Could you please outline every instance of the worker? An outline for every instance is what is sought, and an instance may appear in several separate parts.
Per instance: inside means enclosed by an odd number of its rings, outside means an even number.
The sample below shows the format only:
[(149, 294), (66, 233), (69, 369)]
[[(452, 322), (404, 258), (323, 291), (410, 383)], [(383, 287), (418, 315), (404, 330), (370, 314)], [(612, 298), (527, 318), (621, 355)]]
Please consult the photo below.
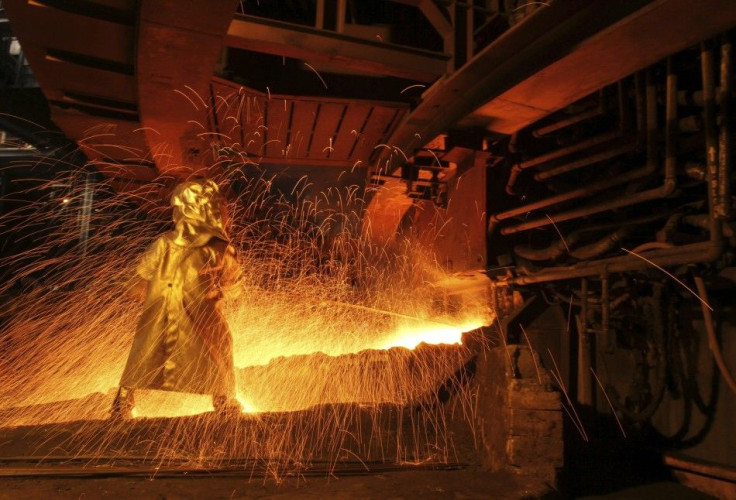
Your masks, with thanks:
[(222, 199), (217, 184), (211, 180), (182, 182), (174, 189), (171, 199), (175, 228), (157, 238), (145, 252), (137, 268), (138, 288), (145, 300), (133, 342), (112, 408), (111, 417), (117, 419), (132, 418), (135, 389), (151, 389), (212, 395), (214, 409), (219, 412), (240, 411), (241, 407), (236, 398), (231, 333), (218, 305), (225, 291), (236, 284), (241, 274), (235, 251), (226, 233)]

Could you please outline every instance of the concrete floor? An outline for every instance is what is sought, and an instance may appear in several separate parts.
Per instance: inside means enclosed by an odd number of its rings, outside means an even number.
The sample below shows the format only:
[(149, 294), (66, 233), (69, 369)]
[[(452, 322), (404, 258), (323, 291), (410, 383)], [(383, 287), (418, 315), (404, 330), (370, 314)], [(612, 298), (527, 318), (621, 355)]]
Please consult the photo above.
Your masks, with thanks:
[[(462, 439), (462, 433), (455, 434), (457, 458), (456, 465), (422, 462), (418, 466), (396, 465), (390, 462), (368, 463), (370, 471), (365, 471), (363, 462), (315, 461), (294, 470), (302, 471), (298, 477), (293, 472), (277, 479), (260, 461), (246, 461), (210, 474), (197, 467), (182, 472), (188, 462), (173, 462), (163, 468), (153, 469), (156, 460), (142, 460), (120, 458), (92, 460), (73, 445), (73, 436), (104, 436), (109, 431), (114, 435), (132, 433), (133, 438), (121, 440), (128, 448), (114, 448), (119, 456), (146, 456), (139, 447), (147, 444), (171, 423), (169, 419), (146, 419), (125, 424), (119, 431), (108, 429), (105, 421), (76, 422), (0, 429), (0, 500), (121, 498), (148, 499), (312, 498), (339, 499), (504, 499), (567, 498), (595, 494), (603, 496), (584, 498), (695, 500), (710, 498), (670, 481), (671, 475), (663, 466), (660, 455), (635, 449), (623, 441), (596, 440), (569, 446), (559, 482), (568, 494), (562, 493), (540, 478), (524, 477), (507, 473), (489, 473), (482, 470), (472, 440)], [(247, 421), (231, 422), (239, 433), (248, 428)], [(188, 420), (181, 417), (176, 423), (184, 425)], [(227, 436), (233, 434), (226, 425)]]
[[(0, 477), (0, 500), (65, 499), (130, 498), (138, 500), (159, 499), (238, 499), (242, 498), (309, 499), (373, 499), (388, 500), (411, 499), (560, 499), (572, 497), (556, 490), (542, 480), (500, 473), (489, 473), (476, 469), (459, 470), (429, 470), (374, 473), (277, 479), (223, 474), (165, 477), (145, 476), (87, 477)], [(673, 482), (662, 481), (621, 489), (604, 495), (577, 497), (583, 499), (640, 500), (707, 500), (711, 497)]]
[(558, 497), (543, 481), (504, 474), (491, 474), (476, 470), (456, 470), (452, 471), (423, 471), (395, 472), (329, 477), (290, 478), (280, 481), (272, 479), (227, 476), (169, 477), (160, 478), (132, 477), (82, 478), (45, 477), (41, 478), (0, 478), (0, 500), (34, 499), (38, 498), (51, 499), (133, 498), (137, 500), (156, 499), (234, 499), (238, 498), (371, 499), (510, 499)]

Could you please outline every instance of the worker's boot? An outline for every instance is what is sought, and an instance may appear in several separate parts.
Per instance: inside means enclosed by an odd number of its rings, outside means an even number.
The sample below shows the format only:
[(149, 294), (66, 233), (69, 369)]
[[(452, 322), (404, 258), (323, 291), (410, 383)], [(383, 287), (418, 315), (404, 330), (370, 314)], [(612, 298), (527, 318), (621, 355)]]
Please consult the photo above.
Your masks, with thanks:
[(236, 415), (242, 413), (243, 409), (239, 401), (235, 398), (230, 398), (223, 394), (213, 395), (212, 401), (214, 410), (217, 414), (226, 415)]
[(135, 405), (134, 394), (134, 389), (129, 387), (121, 386), (118, 391), (114, 400), (111, 410), (111, 420), (122, 420), (129, 419), (133, 417), (132, 413)]

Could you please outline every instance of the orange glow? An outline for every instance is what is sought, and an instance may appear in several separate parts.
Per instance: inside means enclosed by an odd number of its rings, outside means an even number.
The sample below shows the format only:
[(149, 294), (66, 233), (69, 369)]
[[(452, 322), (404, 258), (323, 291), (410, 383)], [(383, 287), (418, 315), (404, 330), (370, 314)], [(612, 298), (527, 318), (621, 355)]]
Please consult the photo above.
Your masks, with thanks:
[[(427, 249), (408, 239), (391, 249), (375, 248), (363, 231), (361, 190), (355, 185), (315, 198), (291, 200), (271, 190), (269, 178), (245, 179), (245, 170), (220, 169), (234, 178), (217, 180), (223, 183), (241, 182), (240, 199), (231, 200), (231, 241), (238, 249), (245, 278), (220, 304), (231, 330), (239, 401), (256, 429), (236, 439), (213, 423), (211, 396), (142, 390), (135, 391), (135, 422), (109, 423), (110, 410), (141, 313), (141, 304), (123, 293), (143, 249), (169, 222), (166, 210), (151, 204), (136, 214), (135, 209), (147, 197), (137, 192), (95, 197), (84, 253), (79, 251), (79, 220), (75, 205), (83, 183), (68, 182), (67, 209), (59, 210), (59, 198), (49, 198), (1, 221), (1, 227), (52, 227), (47, 239), (4, 262), (16, 272), (17, 282), (0, 284), (0, 292), (7, 292), (12, 321), (1, 332), (5, 357), (0, 357), (0, 428), (68, 422), (76, 431), (62, 446), (72, 454), (95, 457), (145, 456), (157, 460), (191, 460), (196, 467), (201, 457), (254, 457), (300, 464), (316, 458), (320, 446), (334, 454), (353, 445), (358, 459), (419, 460), (452, 449), (444, 429), (446, 408), (435, 400), (438, 389), (475, 355), (462, 343), (462, 333), (491, 322), (487, 282), (447, 275)], [(385, 431), (402, 427), (405, 407), (417, 408), (427, 403), (432, 413), (411, 412), (411, 435)], [(473, 395), (469, 391), (453, 396), (470, 420), (474, 410)], [(145, 188), (165, 192), (166, 179), (149, 183)], [(253, 430), (236, 419), (236, 432)], [(365, 424), (366, 438), (350, 426)], [(384, 447), (384, 438), (396, 443), (393, 451)], [(300, 184), (293, 195), (308, 191)], [(135, 434), (142, 429), (155, 429), (149, 434)], [(242, 109), (241, 102), (233, 101), (233, 109)]]
[(189, 416), (203, 413), (213, 411), (212, 401), (211, 396), (205, 395), (193, 394), (175, 393), (163, 391), (145, 390), (138, 390), (135, 395), (136, 405), (134, 411), (134, 418), (151, 418), (172, 417)]
[[(211, 396), (207, 395), (178, 393), (148, 390), (137, 390), (136, 395), (136, 407), (132, 410), (133, 418), (159, 418), (192, 416), (214, 411)], [(237, 400), (242, 406), (243, 414), (257, 413), (261, 412), (242, 395), (238, 395)]]
[(413, 328), (407, 327), (403, 327), (398, 330), (393, 338), (387, 341), (383, 348), (388, 349), (392, 347), (404, 347), (409, 349), (413, 349), (420, 344), (423, 343), (434, 345), (443, 344), (462, 344), (462, 334), (480, 327), (486, 324), (486, 321), (479, 319), (465, 321), (462, 325), (444, 325), (437, 323), (425, 323)]
[[(278, 358), (290, 363), (287, 371), (278, 363), (270, 363), (265, 366), (239, 366), (242, 373), (253, 373), (252, 367), (258, 369), (258, 380), (241, 380), (241, 388), (237, 398), (246, 414), (305, 409), (321, 402), (375, 402), (396, 400), (395, 389), (388, 387), (365, 388), (375, 381), (361, 377), (360, 371), (345, 371), (344, 359), (360, 354), (363, 359), (378, 360), (388, 364), (386, 368), (398, 379), (407, 376), (401, 372), (401, 361), (412, 353), (408, 352), (402, 354), (394, 348), (415, 349), (419, 344), (438, 345), (460, 345), (463, 333), (482, 326), (486, 322), (480, 319), (466, 321), (457, 326), (419, 319), (414, 326), (406, 324), (386, 334), (382, 345), (366, 350), (344, 353), (328, 356), (313, 353), (296, 354), (289, 358)], [(178, 417), (195, 415), (213, 411), (210, 396), (152, 391), (136, 391), (136, 418)], [(284, 379), (287, 386), (296, 381), (325, 377), (332, 369), (341, 375), (340, 380), (331, 380), (335, 387), (341, 387), (339, 393), (324, 401), (320, 387), (324, 380), (316, 380), (313, 387), (299, 384), (299, 391), (273, 383), (275, 379)], [(248, 394), (254, 386), (259, 386), (258, 394)], [(423, 384), (414, 382), (414, 390), (419, 390)], [(452, 354), (450, 363), (459, 358)], [(437, 367), (444, 367), (441, 359)], [(435, 383), (428, 377), (429, 385)], [(301, 331), (302, 336), (311, 332)], [(253, 396), (258, 400), (258, 404), (254, 403)], [(398, 362), (396, 368), (390, 365)]]
[(242, 405), (243, 413), (261, 413), (262, 411), (257, 408), (247, 399), (241, 395), (238, 395), (237, 398), (238, 402)]

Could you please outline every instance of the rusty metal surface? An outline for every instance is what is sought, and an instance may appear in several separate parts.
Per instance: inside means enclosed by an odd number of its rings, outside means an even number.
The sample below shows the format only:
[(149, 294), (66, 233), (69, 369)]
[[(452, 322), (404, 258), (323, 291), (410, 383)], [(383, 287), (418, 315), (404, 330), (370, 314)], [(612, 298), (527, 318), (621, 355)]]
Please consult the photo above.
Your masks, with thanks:
[(733, 498), (736, 494), (736, 468), (695, 458), (677, 453), (668, 453), (663, 458), (664, 464), (671, 468), (675, 477), (680, 483), (718, 498)]
[(135, 26), (88, 16), (83, 11), (78, 13), (54, 8), (41, 3), (12, 1), (2, 4), (12, 19), (14, 31), (22, 42), (24, 51), (32, 64), (34, 73), (51, 105), (86, 111), (90, 108), (105, 109), (105, 102), (109, 111), (111, 102), (118, 102), (128, 115), (131, 120), (135, 119), (136, 90), (132, 75), (135, 35)]
[(212, 131), (219, 135), (223, 144), (242, 149), (247, 157), (262, 164), (310, 163), (317, 168), (335, 166), (350, 168), (357, 165), (366, 165), (374, 154), (375, 147), (408, 110), (408, 104), (363, 100), (357, 101), (353, 100), (295, 96), (264, 93), (218, 78), (213, 78), (211, 90), (215, 105), (216, 125)]
[[(660, 60), (669, 54), (682, 50), (708, 37), (729, 29), (736, 24), (736, 3), (728, 0), (715, 1), (659, 0), (652, 3), (582, 42), (569, 54), (483, 105), (466, 117), (461, 123), (482, 125), (495, 132), (511, 133), (623, 77)], [(585, 71), (593, 67), (596, 71)]]
[(571, 1), (554, 3), (537, 11), (522, 22), (502, 35), (476, 55), (472, 60), (450, 76), (439, 81), (424, 93), (422, 102), (402, 122), (398, 129), (391, 136), (388, 142), (408, 154), (447, 129), (478, 107), (537, 73), (550, 64), (562, 58), (577, 47), (581, 41), (608, 27), (647, 3), (642, 1), (611, 4), (603, 1)]
[(227, 0), (215, 2), (204, 0), (182, 4), (173, 0), (143, 1), (139, 14), (137, 57), (136, 63), (140, 116), (146, 128), (146, 137), (158, 169), (163, 172), (192, 172), (203, 168), (207, 158), (205, 152), (207, 144), (196, 134), (203, 132), (202, 126), (190, 121), (203, 122), (208, 105), (204, 100), (208, 93), (208, 85), (221, 49), (222, 39), (239, 2)]
[[(475, 57), (453, 74), (438, 81), (424, 93), (422, 100), (414, 110), (404, 118), (386, 142), (408, 156), (439, 134), (447, 130), (481, 105), (534, 75), (550, 64), (564, 57), (584, 40), (630, 14), (647, 2), (642, 1), (622, 3), (573, 1), (555, 3), (540, 9), (479, 52)], [(388, 228), (375, 236), (380, 241), (394, 232), (405, 212), (406, 196), (402, 194), (403, 183), (397, 180), (387, 179), (383, 189), (373, 196), (367, 210), (367, 217), (373, 227)], [(403, 156), (393, 151), (384, 152), (377, 167), (389, 172), (401, 164)], [(511, 115), (518, 113), (518, 109), (510, 110)]]
[(239, 15), (231, 23), (227, 31), (226, 42), (228, 46), (313, 62), (330, 63), (342, 68), (351, 68), (359, 71), (419, 80), (425, 82), (430, 82), (444, 74), (449, 57), (443, 54), (386, 43), (375, 40), (367, 40), (332, 32), (289, 23), (249, 16)]
[[(666, 55), (720, 32), (736, 24), (736, 4), (728, 1), (691, 3), (684, 0), (659, 0), (654, 2), (632, 2), (613, 4), (609, 2), (558, 2), (539, 10), (488, 46), (457, 72), (439, 81), (425, 92), (423, 101), (402, 121), (387, 142), (409, 155), (430, 139), (452, 127), (483, 127), (492, 132), (509, 134), (573, 102), (603, 86), (657, 61)], [(367, 216), (375, 227), (397, 227), (402, 216), (401, 181), (386, 179), (385, 189), (372, 197)], [(388, 150), (382, 157), (377, 166), (389, 172), (402, 162), (402, 156)]]

